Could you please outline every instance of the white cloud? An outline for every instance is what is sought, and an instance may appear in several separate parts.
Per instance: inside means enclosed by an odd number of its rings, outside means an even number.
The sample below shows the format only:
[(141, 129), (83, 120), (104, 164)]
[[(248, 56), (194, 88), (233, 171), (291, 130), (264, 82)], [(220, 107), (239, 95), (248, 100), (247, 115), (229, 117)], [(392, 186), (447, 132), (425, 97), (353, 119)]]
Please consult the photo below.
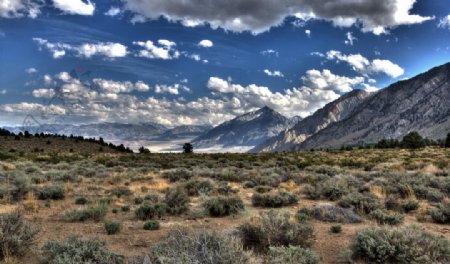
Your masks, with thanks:
[(92, 16), (94, 13), (95, 9), (95, 5), (89, 0), (53, 0), (54, 7), (62, 11), (66, 14), (77, 15), (83, 15)]
[(51, 98), (55, 96), (55, 94), (56, 94), (54, 89), (37, 89), (32, 92), (32, 95), (37, 98)]
[(348, 32), (347, 31), (346, 36), (347, 40), (346, 38), (345, 43), (347, 45), (353, 46), (355, 40), (356, 42), (357, 38), (353, 36), (353, 33), (352, 32)]
[(404, 69), (398, 65), (388, 60), (384, 60), (376, 59), (371, 61), (365, 57), (360, 54), (353, 54), (347, 55), (343, 54), (339, 51), (332, 50), (326, 53), (326, 58), (329, 60), (334, 60), (340, 62), (345, 62), (351, 66), (353, 70), (366, 75), (374, 74), (383, 73), (391, 77), (396, 78), (404, 74)]
[(31, 74), (37, 73), (39, 71), (35, 68), (31, 67), (31, 68), (26, 69), (26, 73)]
[(150, 90), (150, 86), (141, 81), (139, 81), (133, 84), (132, 82), (128, 81), (122, 82), (97, 78), (93, 79), (93, 83), (99, 86), (101, 90), (105, 91), (106, 92), (115, 94), (124, 93), (129, 93), (134, 91), (145, 92)]
[(284, 74), (280, 71), (271, 71), (267, 69), (266, 70), (265, 68), (264, 73), (267, 75), (271, 77), (284, 77)]
[(450, 13), (448, 16), (444, 17), (439, 21), (438, 26), (440, 28), (446, 29), (450, 29)]
[(197, 54), (192, 54), (188, 56), (190, 58), (196, 61), (200, 61), (201, 60), (201, 56)]
[(311, 30), (307, 29), (306, 31), (305, 29), (305, 33), (308, 37), (309, 39), (311, 36)]
[(0, 95), (4, 95), (8, 92), (4, 89), (0, 90)]
[(137, 53), (136, 56), (141, 57), (152, 59), (158, 59), (169, 60), (178, 58), (180, 56), (180, 52), (175, 49), (176, 43), (166, 40), (159, 40), (157, 45), (152, 42), (149, 40), (145, 42), (139, 41), (133, 42), (133, 44), (144, 48)]
[(0, 3), (0, 17), (5, 18), (17, 18), (27, 16), (32, 18), (36, 18), (40, 13), (40, 8), (43, 4), (43, 1), (39, 0), (2, 0)]
[(108, 11), (104, 13), (104, 15), (113, 17), (119, 15), (121, 13), (121, 9), (117, 7), (111, 7)]
[(326, 69), (322, 71), (315, 70), (311, 70), (307, 71), (306, 76), (302, 77), (303, 83), (307, 86), (313, 89), (328, 90), (336, 91), (341, 93), (345, 93), (349, 92), (353, 90), (355, 86), (362, 84), (366, 79), (362, 77), (348, 78), (350, 77), (339, 76), (334, 74), (329, 70)]
[(87, 43), (79, 45), (78, 46), (59, 42), (49, 42), (48, 40), (40, 38), (32, 38), (38, 45), (40, 49), (44, 48), (52, 53), (53, 58), (57, 59), (65, 56), (69, 52), (73, 52), (76, 56), (81, 57), (90, 58), (93, 56), (104, 56), (109, 58), (113, 58), (124, 57), (128, 54), (127, 47), (119, 43), (114, 43), (110, 42), (104, 43)]
[(278, 57), (279, 56), (279, 52), (275, 50), (271, 49), (268, 49), (263, 51), (260, 53), (264, 56), (274, 56)]
[(159, 94), (166, 94), (179, 95), (180, 91), (180, 89), (187, 92), (190, 92), (190, 89), (187, 87), (183, 85), (177, 84), (173, 84), (175, 85), (156, 85), (155, 88), (155, 92)]
[(360, 26), (363, 32), (371, 32), (377, 35), (387, 33), (389, 29), (404, 25), (418, 24), (434, 18), (409, 13), (417, 0), (372, 0), (346, 1), (326, 0), (322, 1), (312, 0), (296, 0), (284, 2), (281, 5), (279, 0), (174, 0), (170, 1), (164, 0), (123, 0), (125, 3), (124, 8), (136, 14), (140, 22), (158, 19), (162, 17), (170, 21), (181, 22), (184, 26), (193, 27), (207, 24), (214, 29), (221, 28), (228, 31), (238, 32), (251, 31), (254, 35), (267, 31), (271, 28), (282, 25), (287, 17), (296, 17), (302, 24), (308, 19), (319, 19), (332, 22), (335, 26), (348, 27), (355, 25)]
[(213, 47), (213, 42), (209, 40), (206, 39), (201, 41), (197, 44), (202, 47), (207, 48)]

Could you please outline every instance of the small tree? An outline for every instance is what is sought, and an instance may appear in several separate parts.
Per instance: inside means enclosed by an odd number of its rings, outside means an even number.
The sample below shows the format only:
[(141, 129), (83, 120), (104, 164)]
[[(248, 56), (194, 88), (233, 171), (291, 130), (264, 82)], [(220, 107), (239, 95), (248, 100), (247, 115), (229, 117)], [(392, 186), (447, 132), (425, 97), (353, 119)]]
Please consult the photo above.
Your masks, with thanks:
[(151, 153), (150, 150), (142, 146), (139, 148), (139, 153), (143, 154), (147, 154)]
[(404, 148), (415, 149), (421, 148), (425, 146), (424, 141), (421, 135), (417, 132), (411, 132), (404, 137), (401, 144)]
[(450, 133), (448, 133), (447, 136), (445, 143), (445, 147), (448, 148), (450, 148)]
[(188, 154), (193, 153), (193, 145), (190, 143), (185, 143), (183, 146), (183, 153)]

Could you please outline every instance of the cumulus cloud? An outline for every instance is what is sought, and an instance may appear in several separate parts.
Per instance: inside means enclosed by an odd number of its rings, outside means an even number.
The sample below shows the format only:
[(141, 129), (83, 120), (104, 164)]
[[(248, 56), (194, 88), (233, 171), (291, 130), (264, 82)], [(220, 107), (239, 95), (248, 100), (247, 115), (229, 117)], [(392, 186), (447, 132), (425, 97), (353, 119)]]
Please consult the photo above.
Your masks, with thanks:
[(53, 0), (54, 7), (62, 11), (67, 14), (76, 15), (86, 15), (90, 16), (94, 14), (95, 9), (95, 5), (89, 0)]
[(309, 37), (311, 37), (311, 30), (307, 29), (306, 31), (305, 29), (305, 34)]
[(112, 58), (124, 57), (128, 54), (127, 47), (119, 43), (106, 42), (106, 43), (101, 42), (97, 43), (86, 43), (79, 45), (73, 45), (65, 43), (59, 42), (51, 42), (45, 39), (39, 38), (32, 38), (38, 45), (40, 49), (44, 48), (52, 53), (53, 58), (57, 59), (65, 56), (67, 52), (71, 52), (75, 54), (75, 56), (81, 57), (90, 58), (94, 56), (102, 56)]
[(159, 94), (166, 94), (179, 95), (181, 90), (188, 92), (190, 92), (190, 89), (187, 87), (183, 85), (177, 84), (173, 84), (175, 85), (156, 85), (155, 88), (155, 92)]
[(450, 29), (450, 13), (448, 16), (444, 17), (443, 18), (439, 20), (438, 27), (441, 28), (446, 29)]
[(279, 56), (279, 52), (275, 50), (271, 49), (268, 49), (263, 51), (262, 50), (261, 55), (266, 56), (274, 56), (278, 57)]
[(343, 54), (339, 51), (332, 50), (327, 52), (326, 56), (322, 55), (329, 60), (334, 60), (338, 62), (345, 62), (351, 66), (353, 70), (362, 74), (368, 75), (373, 74), (383, 73), (391, 77), (396, 78), (402, 76), (405, 70), (398, 65), (388, 60), (375, 59), (371, 61), (365, 57), (360, 54), (353, 54), (347, 55)]
[(0, 17), (5, 18), (17, 18), (27, 16), (32, 18), (36, 18), (40, 13), (40, 9), (43, 4), (43, 0), (7, 0), (5, 1), (1, 1), (0, 6)]
[(202, 47), (207, 48), (213, 47), (213, 42), (209, 40), (205, 39), (206, 40), (202, 40), (197, 44)]
[(117, 7), (111, 7), (108, 11), (104, 13), (104, 15), (113, 17), (119, 15), (121, 13), (121, 9)]
[(358, 39), (355, 37), (354, 37), (352, 32), (348, 32), (346, 33), (346, 37), (345, 44), (348, 45), (353, 46), (354, 42)]
[(51, 98), (55, 96), (55, 94), (56, 94), (54, 89), (43, 89), (45, 88), (41, 89), (33, 90), (32, 95), (37, 98)]
[(280, 71), (271, 71), (267, 69), (265, 69), (264, 72), (267, 76), (274, 77), (284, 77), (284, 74)]
[(27, 72), (25, 73), (32, 74), (36, 73), (39, 71), (35, 68), (31, 67), (32, 68), (29, 68), (25, 70)]
[(137, 52), (136, 56), (141, 57), (152, 59), (158, 59), (169, 60), (179, 58), (180, 52), (175, 49), (176, 43), (171, 41), (165, 40), (159, 40), (157, 44), (149, 40), (145, 42), (141, 41), (137, 41), (133, 42), (133, 44), (143, 48), (143, 49)]
[(133, 83), (129, 81), (122, 82), (97, 78), (93, 79), (93, 83), (99, 86), (101, 90), (111, 93), (117, 94), (120, 93), (129, 93), (134, 91), (145, 92), (150, 90), (150, 86), (145, 83), (141, 81), (139, 81), (135, 83)]
[(158, 0), (124, 0), (126, 9), (136, 14), (141, 23), (147, 19), (153, 20), (163, 17), (168, 20), (180, 22), (186, 26), (192, 27), (206, 24), (210, 25), (213, 29), (222, 28), (226, 30), (237, 32), (251, 31), (254, 35), (267, 31), (271, 28), (281, 25), (287, 17), (296, 17), (300, 19), (320, 19), (330, 21), (336, 26), (345, 27), (360, 25), (363, 32), (372, 32), (377, 35), (387, 33), (389, 29), (404, 25), (418, 24), (433, 18), (409, 13), (417, 0), (361, 0), (357, 1), (347, 0), (326, 0), (322, 1), (312, 0), (296, 0), (279, 2), (279, 0)]

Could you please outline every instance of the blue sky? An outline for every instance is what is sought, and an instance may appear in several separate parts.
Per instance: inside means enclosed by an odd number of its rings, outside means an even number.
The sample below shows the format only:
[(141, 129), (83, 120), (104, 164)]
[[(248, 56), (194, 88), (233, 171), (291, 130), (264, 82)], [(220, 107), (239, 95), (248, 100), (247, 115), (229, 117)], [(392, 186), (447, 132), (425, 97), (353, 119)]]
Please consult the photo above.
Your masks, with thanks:
[(169, 126), (196, 124), (208, 124), (215, 125), (244, 113), (267, 105), (289, 117), (297, 115), (304, 117), (343, 94), (354, 89), (377, 90), (399, 80), (412, 77), (430, 68), (450, 61), (450, 4), (448, 0), (361, 0), (326, 0), (322, 1), (302, 0), (281, 1), (277, 0), (123, 0), (119, 1), (45, 0), (0, 0), (0, 125), (21, 125), (26, 115), (32, 115), (37, 122), (87, 123), (92, 122), (122, 122), (127, 123), (154, 122)]

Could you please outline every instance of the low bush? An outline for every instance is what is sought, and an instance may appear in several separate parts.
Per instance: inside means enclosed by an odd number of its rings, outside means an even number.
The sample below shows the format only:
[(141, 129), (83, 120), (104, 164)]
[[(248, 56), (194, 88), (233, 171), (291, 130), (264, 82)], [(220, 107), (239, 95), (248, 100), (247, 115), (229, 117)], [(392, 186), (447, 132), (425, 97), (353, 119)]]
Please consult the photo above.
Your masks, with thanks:
[(252, 202), (253, 206), (258, 207), (264, 207), (275, 208), (292, 205), (297, 203), (299, 199), (298, 198), (297, 196), (291, 193), (282, 191), (274, 194), (271, 193), (265, 194), (254, 193), (252, 197)]
[(239, 240), (230, 236), (221, 235), (214, 232), (205, 231), (191, 232), (184, 230), (173, 230), (168, 235), (166, 239), (161, 242), (155, 244), (151, 247), (149, 256), (150, 256), (151, 263), (158, 264), (198, 263), (231, 264), (244, 264), (249, 263), (249, 257), (246, 252), (242, 249), (242, 245)]
[(113, 253), (106, 247), (106, 242), (97, 238), (84, 239), (79, 236), (73, 236), (73, 235), (62, 241), (47, 241), (42, 249), (42, 255), (41, 264), (57, 264), (80, 263), (94, 263), (117, 264), (125, 263), (123, 257)]
[(177, 169), (175, 170), (167, 171), (162, 174), (162, 177), (169, 180), (171, 182), (176, 182), (182, 180), (188, 180), (192, 178), (193, 177), (193, 173), (185, 169)]
[(138, 205), (143, 203), (144, 201), (145, 200), (141, 197), (135, 197), (134, 200), (134, 204)]
[(314, 239), (314, 230), (311, 224), (305, 223), (290, 222), (290, 214), (287, 212), (281, 212), (272, 210), (268, 212), (262, 213), (258, 221), (245, 223), (238, 227), (239, 233), (242, 239), (245, 249), (253, 249), (260, 252), (266, 252), (270, 247), (287, 246), (291, 245), (294, 246), (309, 247), (312, 243)]
[(160, 228), (160, 224), (159, 221), (154, 220), (150, 220), (150, 221), (145, 222), (143, 228), (145, 230), (158, 230)]
[(368, 214), (373, 211), (375, 210), (383, 207), (381, 203), (378, 201), (376, 197), (371, 194), (352, 193), (345, 196), (341, 199), (339, 200), (337, 204), (342, 207), (345, 208), (352, 208), (357, 212), (361, 213), (362, 214)]
[(372, 212), (371, 212), (369, 216), (380, 224), (398, 225), (399, 224), (403, 223), (404, 219), (404, 215), (399, 213), (383, 209), (378, 209)]
[(112, 189), (110, 193), (118, 198), (122, 197), (123, 196), (129, 196), (133, 195), (133, 192), (127, 187), (119, 187)]
[(167, 205), (167, 212), (172, 215), (176, 215), (181, 214), (189, 210), (189, 204), (190, 200), (188, 195), (184, 188), (180, 187), (175, 187), (170, 189), (166, 192), (165, 198), (165, 202)]
[(291, 246), (286, 247), (270, 247), (269, 254), (267, 260), (267, 264), (317, 264), (322, 259), (319, 255), (309, 249), (306, 249), (301, 247)]
[(109, 235), (117, 234), (121, 229), (121, 224), (120, 222), (112, 221), (105, 221), (104, 226), (107, 233)]
[(450, 222), (450, 203), (447, 202), (447, 203), (440, 204), (438, 207), (430, 210), (430, 215), (434, 222), (442, 224), (449, 224)]
[(335, 224), (337, 225), (333, 225), (330, 227), (330, 231), (333, 233), (341, 233), (342, 231), (342, 226), (339, 224)]
[(330, 205), (326, 204), (322, 204), (309, 209), (304, 208), (299, 210), (299, 213), (303, 213), (315, 219), (322, 221), (334, 223), (361, 223), (362, 221), (361, 217), (356, 214), (353, 210), (346, 208), (337, 207)]
[(192, 179), (190, 180), (184, 184), (184, 188), (185, 188), (189, 196), (197, 196), (201, 194), (207, 194), (211, 193), (214, 188), (212, 183), (208, 180), (196, 179)]
[(256, 185), (257, 184), (253, 181), (246, 181), (243, 183), (243, 187), (247, 189), (252, 188), (254, 188)]
[(89, 220), (97, 221), (102, 221), (106, 215), (108, 211), (108, 208), (106, 204), (101, 203), (98, 203), (91, 205), (86, 208), (78, 209), (71, 210), (66, 212), (66, 216), (69, 220), (70, 221), (74, 222), (76, 221), (81, 222)]
[(211, 216), (215, 217), (219, 217), (237, 214), (246, 209), (243, 202), (238, 196), (233, 197), (219, 196), (220, 197), (215, 197), (208, 200), (204, 203), (204, 207), (209, 214)]
[(29, 248), (33, 243), (36, 235), (39, 230), (33, 227), (23, 218), (22, 214), (18, 212), (15, 212), (10, 214), (0, 214), (0, 260), (2, 260), (6, 257), (16, 256), (20, 256), (27, 252)]
[(403, 211), (407, 213), (418, 209), (420, 205), (418, 200), (409, 200), (402, 204)]
[(272, 187), (268, 186), (257, 186), (253, 189), (258, 193), (267, 193), (271, 191), (272, 189)]
[(378, 227), (365, 229), (358, 232), (352, 246), (353, 258), (357, 260), (361, 260), (370, 263), (416, 263), (420, 264), (433, 263), (450, 263), (450, 242), (446, 238), (438, 237), (425, 231), (421, 230), (416, 226), (411, 226), (406, 228), (390, 228)]
[(84, 205), (88, 203), (88, 199), (84, 197), (77, 197), (75, 200), (75, 204), (78, 205)]
[(40, 200), (49, 200), (47, 199), (54, 200), (60, 200), (64, 199), (65, 195), (65, 189), (63, 185), (46, 185), (48, 186), (39, 187), (35, 189), (35, 193), (37, 194), (37, 198)]
[(136, 209), (135, 214), (136, 218), (140, 219), (141, 220), (148, 220), (158, 218), (158, 219), (162, 217), (166, 214), (167, 209), (167, 205), (164, 203), (150, 203), (146, 202), (140, 206)]

